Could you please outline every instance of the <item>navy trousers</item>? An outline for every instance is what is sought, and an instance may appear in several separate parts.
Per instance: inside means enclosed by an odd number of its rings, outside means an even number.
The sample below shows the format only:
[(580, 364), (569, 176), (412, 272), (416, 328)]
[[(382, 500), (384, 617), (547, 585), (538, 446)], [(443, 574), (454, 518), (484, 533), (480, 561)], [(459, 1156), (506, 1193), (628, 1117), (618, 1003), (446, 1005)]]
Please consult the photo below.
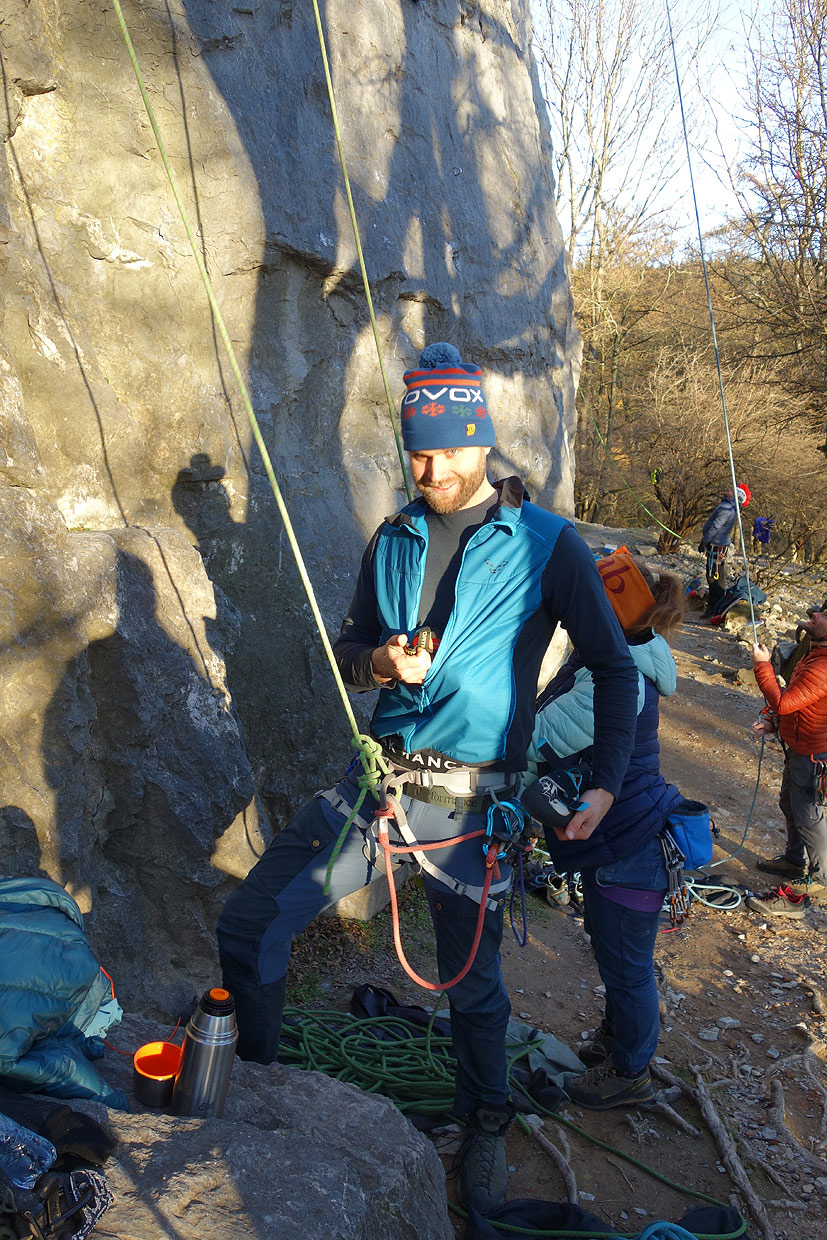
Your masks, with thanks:
[(626, 1075), (636, 1075), (648, 1065), (656, 1049), (659, 1035), (659, 1002), (653, 964), (653, 955), (659, 927), (660, 913), (642, 911), (626, 907), (606, 897), (612, 886), (667, 893), (668, 877), (657, 838), (653, 838), (632, 856), (615, 864), (582, 871), (586, 931), (590, 936), (599, 972), (606, 989), (605, 1021), (613, 1036), (612, 1060), (616, 1069)]
[[(329, 895), (323, 889), (328, 862), (347, 815), (347, 806), (340, 813), (318, 795), (291, 818), (253, 869), (225, 903), (218, 923), (218, 942), (224, 985), (235, 997), (239, 1030), (238, 1054), (243, 1058), (270, 1064), (277, 1056), (291, 942), (324, 908), (364, 886), (372, 876), (364, 832), (354, 823), (334, 865)], [(502, 979), (499, 954), (503, 927), (504, 889), (509, 878), (505, 873), (494, 895), (497, 908), (486, 910), (481, 941), (472, 968), (460, 983), (448, 991), (453, 1047), (457, 1062), (455, 1114), (469, 1116), (479, 1106), (505, 1106), (508, 1096), (505, 1039), (511, 1008)], [(423, 871), (423, 881), (436, 938), (438, 980), (449, 981), (461, 970), (471, 950), (479, 912), (479, 904)], [(485, 814), (450, 815), (447, 810), (401, 797), (412, 830), (420, 840), (449, 838), (485, 827)], [(429, 854), (449, 875), (470, 884), (483, 885), (484, 855), (480, 838)], [(349, 806), (355, 802), (356, 784), (348, 778), (336, 787)], [(366, 819), (373, 815), (370, 795), (363, 809)]]

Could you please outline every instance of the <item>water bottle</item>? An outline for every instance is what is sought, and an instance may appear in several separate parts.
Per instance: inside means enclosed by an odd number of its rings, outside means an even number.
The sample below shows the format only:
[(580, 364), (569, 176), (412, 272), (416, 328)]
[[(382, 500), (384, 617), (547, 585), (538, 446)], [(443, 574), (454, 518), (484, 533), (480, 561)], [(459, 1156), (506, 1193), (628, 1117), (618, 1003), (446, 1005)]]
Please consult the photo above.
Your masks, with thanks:
[(174, 1085), (171, 1109), (172, 1114), (205, 1118), (222, 1116), (238, 1037), (234, 1000), (228, 991), (222, 988), (213, 988), (204, 994), (188, 1023), (181, 1053), (180, 1067)]
[(23, 1127), (0, 1112), (0, 1167), (15, 1186), (25, 1189), (32, 1189), (36, 1181), (55, 1162), (57, 1155), (54, 1146), (43, 1137)]

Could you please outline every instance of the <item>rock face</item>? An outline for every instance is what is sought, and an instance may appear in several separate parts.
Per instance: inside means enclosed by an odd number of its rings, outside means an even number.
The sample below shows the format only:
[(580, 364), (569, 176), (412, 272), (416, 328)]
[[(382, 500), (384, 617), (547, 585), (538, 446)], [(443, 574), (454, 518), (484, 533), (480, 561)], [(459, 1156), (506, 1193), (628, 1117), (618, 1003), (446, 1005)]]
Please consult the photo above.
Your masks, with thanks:
[[(266, 1240), (450, 1240), (454, 1233), (447, 1212), (444, 1171), (434, 1148), (389, 1101), (318, 1074), (276, 1065), (268, 1068), (235, 1060), (224, 1116), (217, 1120), (188, 1119), (137, 1108), (131, 1115), (106, 1110), (101, 1104), (73, 1102), (72, 1107), (88, 1111), (114, 1131), (121, 1143), (103, 1169), (116, 1201), (101, 1223), (101, 1232), (114, 1240), (225, 1240)], [(157, 1026), (130, 1017), (111, 1036), (117, 1046), (135, 1047), (158, 1036)], [(132, 1059), (108, 1054), (103, 1073), (116, 1086), (130, 1092)]]
[[(216, 971), (212, 931), (221, 899), (289, 809), (334, 778), (348, 754), (348, 730), (140, 97), (113, 7), (102, 0), (5, 0), (0, 7), (4, 157), (0, 162), (0, 607), (3, 627), (0, 849), (9, 874), (44, 869), (80, 899), (99, 957), (115, 969), (121, 996), (172, 1012)], [(199, 0), (159, 5), (125, 4), (126, 18), (198, 248), (209, 271), (332, 634), (346, 609), (364, 540), (400, 499), (400, 472), (356, 260), (311, 6), (260, 0), (235, 7)], [(526, 0), (394, 0), (371, 6), (328, 0), (322, 10), (346, 153), (391, 391), (428, 341), (448, 339), (484, 368), (486, 394), (499, 430), (494, 474), (521, 473), (536, 500), (565, 513), (572, 507), (570, 436), (578, 351), (532, 61)]]

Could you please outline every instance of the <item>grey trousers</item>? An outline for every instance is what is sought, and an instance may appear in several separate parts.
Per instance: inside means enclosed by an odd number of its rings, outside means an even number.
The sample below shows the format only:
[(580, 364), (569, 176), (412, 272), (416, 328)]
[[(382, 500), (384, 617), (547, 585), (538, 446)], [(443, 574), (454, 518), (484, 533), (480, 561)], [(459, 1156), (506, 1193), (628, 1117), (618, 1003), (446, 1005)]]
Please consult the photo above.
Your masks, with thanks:
[[(809, 875), (827, 884), (827, 817), (824, 806), (817, 804), (816, 768), (810, 755), (801, 755), (788, 748), (785, 759), (779, 804), (786, 821), (787, 833), (786, 859), (792, 864), (801, 866), (802, 875), (806, 872), (809, 861)], [(827, 755), (815, 755), (824, 759)]]

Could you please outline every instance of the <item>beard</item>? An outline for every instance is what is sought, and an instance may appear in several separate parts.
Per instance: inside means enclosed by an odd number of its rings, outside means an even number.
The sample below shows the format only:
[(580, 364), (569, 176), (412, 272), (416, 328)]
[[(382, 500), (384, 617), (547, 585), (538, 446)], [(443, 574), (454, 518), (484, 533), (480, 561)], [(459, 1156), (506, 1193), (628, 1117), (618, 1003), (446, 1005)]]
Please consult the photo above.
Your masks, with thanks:
[[(486, 478), (487, 457), (483, 453), (476, 469), (470, 474), (453, 474), (441, 479), (439, 488), (417, 481), (417, 488), (433, 511), (441, 515), (453, 513), (461, 510), (482, 486)], [(450, 490), (444, 490), (446, 485), (450, 486)]]

